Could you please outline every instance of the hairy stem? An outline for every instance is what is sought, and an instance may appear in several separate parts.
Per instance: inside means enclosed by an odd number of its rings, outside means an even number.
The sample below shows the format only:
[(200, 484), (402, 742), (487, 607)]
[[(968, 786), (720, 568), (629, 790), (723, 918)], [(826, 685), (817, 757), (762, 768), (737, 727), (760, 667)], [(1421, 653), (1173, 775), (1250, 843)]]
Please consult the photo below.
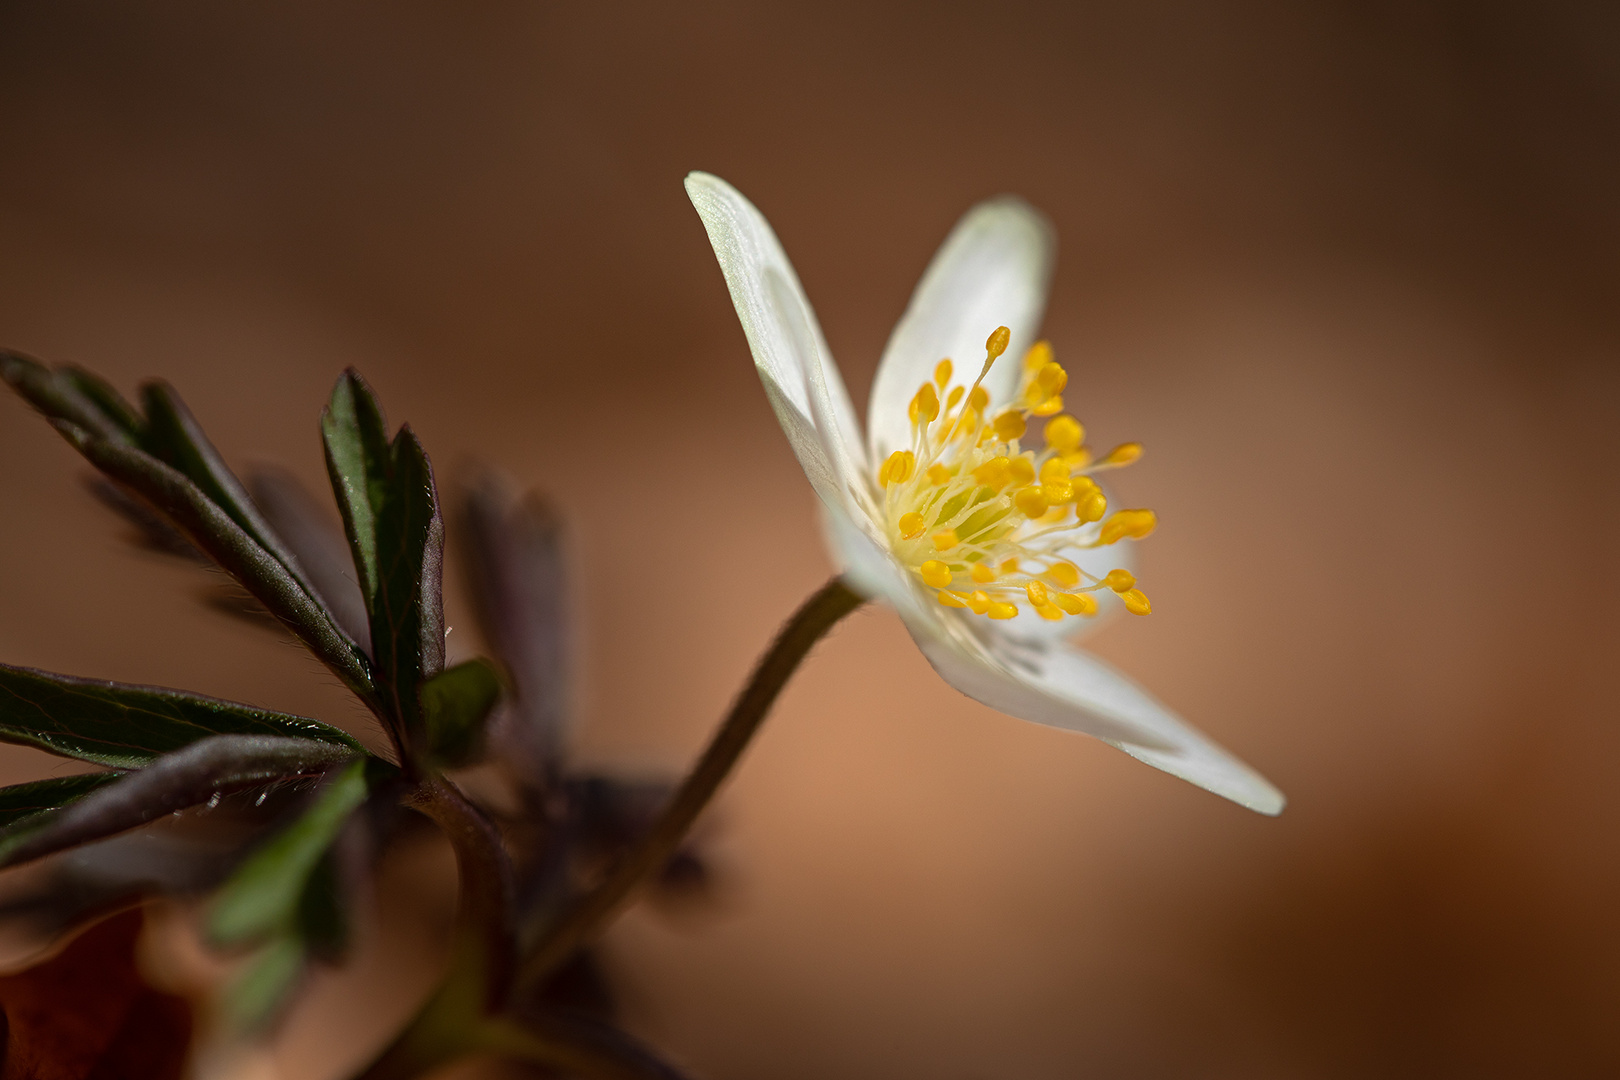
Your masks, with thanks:
[(521, 981), (530, 986), (558, 968), (603, 929), (638, 886), (667, 862), (738, 761), (786, 683), (817, 641), (865, 601), (839, 578), (834, 578), (808, 599), (787, 622), (759, 663), (710, 744), (648, 832), (618, 861), (599, 884), (569, 908), (539, 942), (522, 967)]

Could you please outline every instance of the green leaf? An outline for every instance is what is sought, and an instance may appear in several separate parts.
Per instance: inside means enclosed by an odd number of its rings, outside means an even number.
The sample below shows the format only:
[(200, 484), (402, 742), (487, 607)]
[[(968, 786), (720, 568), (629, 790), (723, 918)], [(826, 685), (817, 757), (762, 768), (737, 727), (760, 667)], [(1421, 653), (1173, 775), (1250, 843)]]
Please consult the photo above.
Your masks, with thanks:
[(108, 384), (93, 375), (73, 368), (51, 368), (19, 353), (0, 349), (0, 377), (37, 410), (52, 421), (63, 421), (101, 438), (129, 445), (138, 441), (142, 424), (134, 411)]
[(422, 684), (420, 693), (423, 713), (423, 729), (427, 752), (447, 765), (463, 764), (473, 759), (482, 747), (484, 724), (501, 694), (501, 683), (494, 666), (484, 659), (473, 659), (447, 669)]
[(175, 690), (79, 678), (0, 664), (0, 741), (34, 746), (54, 753), (117, 768), (134, 768), (149, 764), (156, 757), (215, 734), (272, 735), (316, 740), (339, 745), (351, 752), (364, 752), (360, 744), (345, 732), (318, 721)]
[(356, 752), (343, 745), (306, 739), (256, 735), (212, 735), (162, 757), (143, 768), (129, 772), (66, 805), (20, 818), (0, 831), (0, 867), (13, 865), (110, 836), (174, 812), (209, 801), (215, 795), (268, 781), (322, 773), (353, 758)]
[(312, 875), (351, 813), (363, 803), (368, 791), (365, 761), (356, 761), (339, 772), (325, 785), (312, 805), (293, 823), (247, 859), (218, 892), (209, 917), (209, 936), (218, 944), (226, 945), (258, 940), (296, 928), (304, 894)]
[(95, 790), (124, 776), (122, 772), (96, 772), (48, 779), (0, 788), (0, 827), (9, 826), (36, 813), (58, 808), (76, 801)]
[(397, 740), (403, 744), (422, 728), (419, 685), (443, 670), (443, 623), (441, 591), (443, 526), (431, 465), (417, 437), (405, 425), (390, 443), (381, 409), (366, 383), (351, 369), (338, 380), (322, 423), (329, 472), (363, 587), (371, 631), (371, 657), (378, 675), (378, 688)]
[(142, 386), (142, 399), (147, 413), (141, 448), (182, 473), (294, 577), (308, 595), (319, 597), (296, 557), (265, 519), (245, 488), (226, 463), (174, 389), (160, 380)]
[(142, 450), (97, 437), (82, 428), (56, 420), (57, 428), (98, 470), (139, 495), (167, 517), (189, 540), (230, 574), (366, 701), (373, 700), (374, 689), (367, 659), (308, 588), (185, 475)]
[(385, 421), (379, 404), (366, 382), (351, 368), (339, 378), (321, 422), (328, 471), (352, 551), (369, 611), (377, 591), (376, 508), (384, 501), (391, 456)]
[(266, 943), (227, 987), (224, 997), (224, 1010), (229, 1027), (238, 1032), (248, 1032), (262, 1028), (273, 1018), (296, 984), (304, 967), (305, 945), (296, 933), (284, 933)]

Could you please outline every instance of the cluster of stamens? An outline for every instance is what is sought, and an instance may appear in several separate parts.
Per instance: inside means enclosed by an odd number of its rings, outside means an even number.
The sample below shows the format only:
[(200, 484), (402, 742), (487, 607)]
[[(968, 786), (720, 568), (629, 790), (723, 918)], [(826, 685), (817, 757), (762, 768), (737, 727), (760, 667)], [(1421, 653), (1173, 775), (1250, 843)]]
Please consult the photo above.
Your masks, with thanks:
[[(1065, 549), (1100, 547), (1150, 534), (1157, 523), (1154, 511), (1143, 509), (1108, 510), (1107, 499), (1091, 476), (1098, 471), (1126, 466), (1141, 457), (1142, 446), (1128, 442), (1095, 459), (1084, 443), (1083, 425), (1063, 411), (1062, 392), (1068, 380), (1047, 342), (1038, 342), (1026, 352), (1018, 401), (991, 416), (989, 395), (980, 384), (1009, 343), (1010, 329), (1001, 326), (986, 341), (987, 358), (973, 386), (952, 385), (953, 361), (941, 360), (932, 382), (923, 384), (911, 401), (912, 446), (892, 453), (880, 467), (877, 479), (893, 551), (935, 593), (940, 604), (998, 620), (1016, 618), (1024, 601), (1045, 620), (1097, 614), (1096, 591), (1114, 591), (1132, 614), (1147, 615), (1151, 606), (1128, 570), (1116, 569), (1096, 578), (1060, 554)], [(1020, 447), (1033, 418), (1044, 418), (1045, 449), (1037, 453)]]

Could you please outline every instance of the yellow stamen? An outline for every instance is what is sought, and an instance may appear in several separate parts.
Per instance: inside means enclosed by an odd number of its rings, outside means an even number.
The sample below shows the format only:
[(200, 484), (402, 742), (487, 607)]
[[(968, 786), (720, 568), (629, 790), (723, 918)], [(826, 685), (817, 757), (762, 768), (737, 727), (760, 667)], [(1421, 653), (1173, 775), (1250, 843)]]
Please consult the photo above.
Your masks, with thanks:
[(931, 484), (935, 486), (941, 486), (947, 483), (952, 477), (952, 471), (942, 464), (937, 463), (929, 467), (926, 474)]
[(902, 450), (891, 454), (880, 469), (879, 478), (880, 486), (903, 483), (910, 478), (914, 471), (916, 462), (912, 451)]
[(1052, 604), (1070, 615), (1089, 616), (1095, 615), (1098, 609), (1095, 599), (1088, 595), (1080, 595), (1065, 593), (1053, 593), (1051, 597)]
[(1042, 366), (1036, 374), (1034, 382), (1039, 387), (1045, 396), (1060, 393), (1066, 386), (1068, 379), (1065, 369), (1055, 362), (1051, 362)]
[(1055, 505), (1065, 504), (1073, 500), (1075, 493), (1073, 487), (1067, 479), (1043, 484), (1041, 490), (1048, 503)]
[(947, 529), (935, 534), (932, 538), (932, 542), (936, 550), (941, 552), (948, 551), (957, 546), (960, 542), (958, 535), (954, 529)]
[(932, 422), (939, 414), (939, 402), (936, 390), (931, 383), (924, 383), (912, 400), (909, 411), (910, 420), (914, 424), (925, 425)]
[(1109, 545), (1127, 537), (1138, 539), (1145, 538), (1156, 528), (1156, 515), (1152, 510), (1142, 509), (1128, 509), (1114, 512), (1102, 526), (1098, 540), (1101, 545)]
[(1041, 467), (1039, 471), (1039, 479), (1044, 483), (1071, 482), (1071, 475), (1069, 469), (1060, 458), (1049, 458)]
[(1080, 583), (1081, 575), (1077, 567), (1068, 562), (1057, 562), (1047, 569), (1046, 575), (1051, 579), (1064, 588), (1073, 588)]
[(1120, 596), (1127, 610), (1134, 615), (1147, 615), (1151, 613), (1151, 606), (1147, 597), (1138, 589), (1133, 588)]
[(1049, 603), (1049, 595), (1046, 586), (1039, 581), (1033, 580), (1026, 584), (1025, 590), (1030, 602), (1038, 608), (1045, 606)]
[(1026, 371), (1033, 372), (1039, 371), (1047, 364), (1053, 361), (1053, 348), (1047, 340), (1040, 340), (1030, 347), (1023, 360), (1023, 365)]
[(1044, 429), (1045, 442), (1061, 455), (1071, 454), (1078, 450), (1084, 440), (1084, 427), (1071, 416), (1061, 415), (1048, 421)]
[(1063, 612), (1055, 606), (1048, 604), (1047, 605), (1039, 606), (1035, 609), (1042, 618), (1051, 621), (1060, 621), (1063, 616)]
[(938, 560), (927, 560), (920, 567), (920, 573), (925, 584), (938, 589), (942, 589), (950, 585), (953, 575), (946, 563)]
[(1050, 416), (1062, 412), (1064, 405), (1061, 396), (1055, 395), (1034, 406), (1029, 410), (1032, 415), (1041, 417)]
[(1124, 593), (1134, 589), (1135, 579), (1133, 575), (1124, 569), (1113, 569), (1102, 579), (1101, 584), (1117, 593)]
[(982, 484), (997, 491), (1012, 481), (1011, 460), (1005, 456), (996, 456), (973, 470), (971, 475)]
[(997, 574), (993, 569), (982, 563), (975, 563), (970, 567), (969, 574), (973, 581), (980, 584), (990, 584), (997, 580)]
[(976, 590), (968, 596), (967, 601), (970, 608), (977, 614), (986, 614), (993, 602), (988, 594), (980, 590)]
[(1005, 326), (1000, 326), (987, 338), (986, 345), (989, 361), (993, 361), (1004, 353), (1010, 340), (1010, 329)]
[(936, 366), (934, 376), (934, 383), (942, 390), (949, 384), (953, 371), (953, 365), (951, 359), (947, 358), (940, 361)]
[(962, 399), (965, 393), (964, 387), (957, 386), (952, 388), (947, 396), (946, 405), (946, 411), (953, 410)]
[(1012, 459), (1009, 466), (1012, 482), (1019, 486), (1025, 486), (1033, 482), (1036, 472), (1033, 462), (1029, 457), (1021, 455)]
[(1098, 467), (1122, 467), (1137, 461), (1143, 455), (1143, 446), (1139, 443), (1129, 442), (1117, 446), (1098, 462)]
[(992, 423), (997, 435), (1001, 440), (1009, 442), (1022, 436), (1026, 429), (1026, 421), (1021, 413), (1013, 410), (1008, 410), (998, 415)]
[(923, 515), (915, 511), (911, 511), (902, 515), (898, 522), (898, 529), (903, 540), (912, 540), (922, 535), (926, 528), (926, 521)]
[[(1101, 520), (1107, 509), (1107, 500), (1100, 490), (1093, 488), (1076, 500), (1076, 518), (1083, 523), (1089, 523)], [(1103, 540), (1104, 544), (1115, 542), (1112, 540)]]
[(960, 595), (956, 593), (945, 591), (941, 591), (936, 594), (939, 603), (945, 607), (961, 609), (969, 607), (967, 601)]
[(1011, 558), (1002, 562), (998, 568), (999, 572), (1004, 575), (1013, 574), (1018, 571), (1018, 562), (1016, 558)]
[(1045, 514), (1048, 507), (1047, 501), (1040, 487), (1027, 487), (1018, 491), (1014, 497), (1014, 503), (1018, 510), (1027, 517), (1033, 519), (1038, 518)]
[(991, 619), (1002, 620), (1014, 618), (1019, 614), (1019, 610), (1014, 604), (1002, 602), (996, 602), (990, 604), (985, 614)]

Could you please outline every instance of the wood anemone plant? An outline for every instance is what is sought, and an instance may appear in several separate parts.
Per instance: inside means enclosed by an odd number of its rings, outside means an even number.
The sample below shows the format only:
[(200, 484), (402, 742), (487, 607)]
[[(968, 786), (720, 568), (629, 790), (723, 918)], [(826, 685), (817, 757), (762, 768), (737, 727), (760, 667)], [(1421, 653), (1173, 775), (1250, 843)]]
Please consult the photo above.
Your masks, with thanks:
[[(428, 1000), (359, 1076), (371, 1080), (417, 1077), (464, 1056), (495, 1056), (581, 1077), (672, 1078), (683, 1074), (613, 1025), (610, 996), (591, 962), (590, 946), (640, 888), (702, 884), (704, 864), (683, 847), (688, 831), (732, 768), (792, 672), (822, 634), (862, 602), (837, 578), (811, 597), (780, 631), (691, 773), (664, 789), (581, 772), (565, 756), (566, 635), (558, 522), (539, 499), (516, 500), (498, 480), (479, 478), (458, 501), (469, 583), (492, 658), (446, 666), (441, 591), (444, 519), (429, 457), (408, 425), (391, 435), (376, 397), (354, 370), (342, 375), (320, 420), (326, 460), (343, 534), (286, 474), (265, 471), (242, 480), (229, 468), (173, 388), (157, 381), (143, 386), (138, 410), (97, 375), (0, 351), (0, 376), (101, 473), (95, 491), (134, 524), (146, 545), (213, 564), (240, 587), (235, 608), (269, 619), (299, 640), (364, 704), (388, 738), (386, 757), (324, 722), (174, 690), (86, 679), (0, 664), (0, 738), (101, 767), (98, 771), (0, 788), (0, 868), (90, 844), (85, 856), (118, 844), (117, 835), (169, 815), (231, 823), (233, 844), (176, 848), (167, 862), (134, 875), (99, 875), (93, 888), (60, 869), (33, 901), (0, 906), (0, 915), (30, 911), (61, 932), (154, 892), (207, 896), (205, 936), (216, 946), (249, 954), (227, 995), (230, 1014), (243, 1031), (262, 1030), (280, 1014), (310, 964), (342, 960), (355, 882), (414, 811), (442, 828), (458, 858), (459, 900), (450, 964)], [(480, 806), (446, 772), (492, 758), (509, 775), (521, 813)]]

